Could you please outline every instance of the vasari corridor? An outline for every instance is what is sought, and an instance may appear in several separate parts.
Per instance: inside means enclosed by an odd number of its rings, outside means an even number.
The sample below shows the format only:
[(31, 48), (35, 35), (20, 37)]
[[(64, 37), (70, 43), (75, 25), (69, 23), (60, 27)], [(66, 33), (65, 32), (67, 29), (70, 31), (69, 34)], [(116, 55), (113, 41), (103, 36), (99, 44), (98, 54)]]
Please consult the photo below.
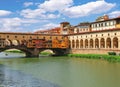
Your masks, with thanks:
[(120, 0), (90, 0), (92, 1), (86, 0), (1, 0), (0, 3), (0, 87), (120, 87), (120, 4)]

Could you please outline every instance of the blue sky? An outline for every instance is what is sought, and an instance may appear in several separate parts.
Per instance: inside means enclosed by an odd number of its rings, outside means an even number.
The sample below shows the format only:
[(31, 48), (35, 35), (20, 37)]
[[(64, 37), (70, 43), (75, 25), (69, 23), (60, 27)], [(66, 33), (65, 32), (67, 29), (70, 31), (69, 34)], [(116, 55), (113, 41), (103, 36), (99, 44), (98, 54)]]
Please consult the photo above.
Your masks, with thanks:
[(105, 14), (109, 15), (110, 18), (112, 18), (120, 16), (120, 1), (118, 0), (0, 0), (0, 32), (34, 32), (34, 31), (47, 29), (59, 26), (60, 23), (64, 21), (66, 21), (70, 22), (71, 25), (76, 25), (80, 23), (81, 22), (90, 22), (95, 21), (96, 18)]

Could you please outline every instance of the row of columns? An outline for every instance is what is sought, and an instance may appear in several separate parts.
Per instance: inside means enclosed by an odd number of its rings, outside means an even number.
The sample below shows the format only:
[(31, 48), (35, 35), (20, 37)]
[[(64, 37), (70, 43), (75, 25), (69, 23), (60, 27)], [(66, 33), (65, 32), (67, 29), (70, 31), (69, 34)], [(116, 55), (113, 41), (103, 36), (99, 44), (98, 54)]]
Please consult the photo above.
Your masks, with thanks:
[[(70, 46), (72, 49), (90, 48), (91, 49), (92, 48), (92, 49), (105, 48), (105, 49), (114, 48), (115, 49), (115, 48), (120, 48), (120, 39), (116, 37), (111, 37), (111, 38), (103, 38), (104, 40), (103, 44), (102, 44), (102, 41), (101, 40), (102, 38), (94, 38), (94, 39), (72, 39), (70, 40)], [(94, 40), (92, 41), (93, 42), (93, 47), (91, 47), (90, 40)], [(83, 40), (83, 47), (81, 47), (81, 40)], [(97, 43), (98, 42), (98, 44), (95, 44), (96, 43), (95, 41), (98, 39)], [(79, 43), (78, 44), (76, 43), (77, 41), (78, 40)], [(113, 40), (113, 39), (116, 39), (116, 41)], [(85, 45), (88, 43), (88, 46)], [(85, 43), (85, 40), (87, 40)], [(115, 46), (115, 44), (117, 45)], [(77, 47), (77, 45), (79, 46)], [(102, 45), (104, 45), (104, 47)], [(107, 41), (110, 40), (110, 41)], [(73, 42), (74, 41), (74, 42)], [(88, 42), (87, 41), (88, 41)], [(87, 42), (87, 43), (86, 42)], [(74, 45), (73, 45), (74, 44)], [(73, 47), (74, 46), (74, 47)]]

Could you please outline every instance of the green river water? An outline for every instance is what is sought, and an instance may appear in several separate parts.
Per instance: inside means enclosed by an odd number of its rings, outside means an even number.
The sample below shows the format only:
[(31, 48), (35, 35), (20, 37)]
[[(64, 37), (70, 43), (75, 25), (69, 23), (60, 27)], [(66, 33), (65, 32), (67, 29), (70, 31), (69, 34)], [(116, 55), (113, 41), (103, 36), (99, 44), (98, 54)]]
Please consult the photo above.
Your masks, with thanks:
[(24, 58), (24, 55), (22, 54), (14, 54), (8, 53), (7, 57), (5, 54), (6, 53), (0, 53), (0, 87), (120, 87), (120, 63), (111, 63), (104, 60), (91, 59), (79, 58), (58, 57), (42, 57), (42, 56), (38, 58)]

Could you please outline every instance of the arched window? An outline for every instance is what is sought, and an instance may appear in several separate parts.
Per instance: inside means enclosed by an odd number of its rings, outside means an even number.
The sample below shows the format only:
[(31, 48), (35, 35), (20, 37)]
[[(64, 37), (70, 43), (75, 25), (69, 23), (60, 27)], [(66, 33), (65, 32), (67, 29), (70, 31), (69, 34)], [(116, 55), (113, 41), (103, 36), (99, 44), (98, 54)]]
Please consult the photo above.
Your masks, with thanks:
[(88, 48), (88, 41), (89, 40), (85, 39), (85, 48)]
[(118, 39), (119, 38), (115, 37), (113, 39), (113, 48), (118, 48)]
[(77, 38), (76, 43), (76, 48), (79, 48), (79, 40)]
[(73, 47), (72, 46), (71, 42), (72, 43), (73, 42), (69, 40), (68, 44), (69, 42), (69, 48)]
[(90, 48), (93, 48), (93, 39), (90, 39)]
[(5, 46), (11, 46), (12, 45), (12, 41), (8, 39), (6, 39), (4, 43), (5, 43)]
[(75, 42), (76, 41), (72, 40), (72, 48), (76, 47), (75, 46)]
[(106, 46), (107, 48), (111, 48), (111, 39), (109, 38), (107, 38), (106, 42)]
[(77, 33), (79, 33), (79, 28), (77, 28)]
[(83, 48), (83, 40), (81, 38), (80, 43), (80, 48)]
[(101, 48), (105, 48), (105, 42), (104, 38), (101, 38), (100, 42), (100, 46)]
[(99, 41), (97, 37), (95, 40), (95, 48), (99, 48)]
[(12, 40), (12, 45), (17, 46), (19, 46), (20, 42), (17, 40)]

